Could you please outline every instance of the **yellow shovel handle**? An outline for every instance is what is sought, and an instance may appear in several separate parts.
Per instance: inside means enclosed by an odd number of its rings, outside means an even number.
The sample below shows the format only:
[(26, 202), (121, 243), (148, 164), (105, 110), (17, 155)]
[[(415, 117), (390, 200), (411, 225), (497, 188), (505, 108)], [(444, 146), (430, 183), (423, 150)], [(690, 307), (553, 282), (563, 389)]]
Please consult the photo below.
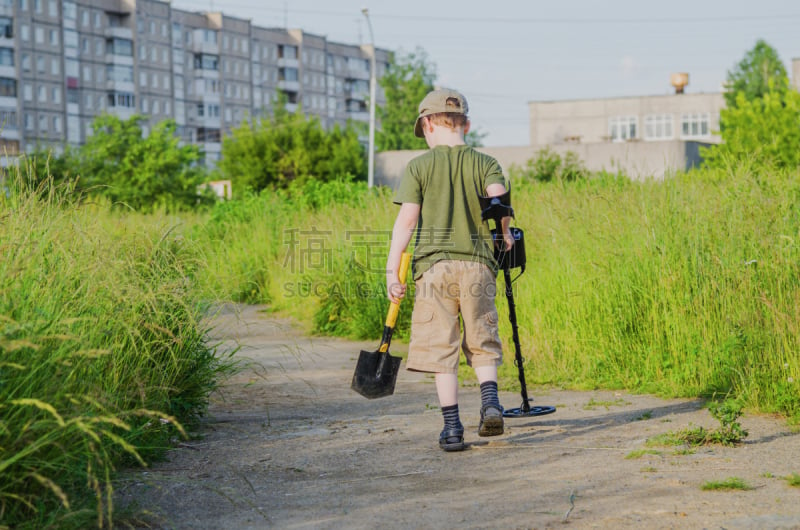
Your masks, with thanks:
[[(398, 273), (399, 280), (403, 284), (405, 284), (411, 256), (411, 254), (404, 252), (401, 257)], [(386, 327), (394, 328), (399, 312), (399, 304), (392, 302), (390, 306), (385, 325)]]

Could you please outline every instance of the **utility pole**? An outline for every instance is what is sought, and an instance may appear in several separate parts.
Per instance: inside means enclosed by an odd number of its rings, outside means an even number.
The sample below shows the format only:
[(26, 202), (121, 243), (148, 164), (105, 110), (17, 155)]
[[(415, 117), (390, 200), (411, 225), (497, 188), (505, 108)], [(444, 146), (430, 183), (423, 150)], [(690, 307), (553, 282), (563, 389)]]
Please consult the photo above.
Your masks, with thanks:
[(369, 126), (368, 178), (368, 188), (374, 187), (374, 165), (375, 143), (375, 116), (376, 94), (376, 51), (373, 31), (367, 8), (363, 8), (362, 12), (366, 19), (370, 35), (371, 47), (371, 58), (370, 77)]

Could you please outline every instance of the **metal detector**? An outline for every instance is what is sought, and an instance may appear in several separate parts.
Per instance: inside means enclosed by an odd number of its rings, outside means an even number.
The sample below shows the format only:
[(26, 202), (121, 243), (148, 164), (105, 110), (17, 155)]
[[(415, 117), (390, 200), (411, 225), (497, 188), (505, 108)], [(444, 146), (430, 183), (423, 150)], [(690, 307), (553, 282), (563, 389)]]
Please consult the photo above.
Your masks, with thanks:
[(495, 228), (491, 230), (494, 246), (495, 258), (503, 272), (505, 284), (505, 293), (508, 304), (509, 318), (512, 328), (515, 351), (515, 364), (518, 369), (518, 375), (521, 388), (522, 403), (520, 407), (504, 410), (503, 415), (512, 418), (544, 415), (554, 413), (557, 409), (552, 406), (530, 406), (533, 399), (528, 397), (516, 315), (512, 284), (511, 269), (520, 268), (519, 276), (525, 271), (525, 253), (523, 231), (515, 226), (510, 230), (515, 241), (510, 251), (506, 251), (503, 243), (501, 219), (505, 217), (514, 217), (514, 212), (510, 204), (510, 190), (503, 195), (495, 197), (485, 197), (479, 195), (482, 211), (482, 221), (494, 220)]

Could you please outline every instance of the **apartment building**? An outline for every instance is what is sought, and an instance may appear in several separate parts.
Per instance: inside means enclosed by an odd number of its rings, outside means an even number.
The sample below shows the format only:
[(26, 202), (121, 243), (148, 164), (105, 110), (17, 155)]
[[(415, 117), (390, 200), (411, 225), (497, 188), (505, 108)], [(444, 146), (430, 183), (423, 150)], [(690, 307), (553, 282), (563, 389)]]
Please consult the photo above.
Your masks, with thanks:
[(660, 142), (678, 140), (687, 140), (718, 144), (720, 138), (712, 133), (719, 130), (720, 111), (725, 107), (723, 93), (683, 93), (682, 86), (676, 93), (667, 95), (641, 96), (576, 100), (540, 101), (529, 103), (530, 128), (530, 144), (535, 145), (551, 145), (614, 142)]
[[(144, 133), (165, 119), (174, 119), (183, 140), (203, 146), (208, 164), (219, 160), (222, 138), (246, 119), (267, 114), (281, 93), (289, 110), (316, 116), (327, 127), (352, 121), (366, 123), (372, 46), (338, 43), (295, 29), (266, 28), (253, 25), (251, 21), (220, 12), (192, 12), (175, 9), (167, 2), (158, 0), (0, 0), (0, 156), (5, 166), (20, 152), (42, 147), (60, 150), (65, 145), (81, 145), (92, 133), (92, 120), (106, 111), (125, 119), (137, 113), (145, 116)], [(388, 64), (389, 50), (376, 49), (376, 77), (382, 76)], [(377, 105), (385, 101), (378, 86)]]

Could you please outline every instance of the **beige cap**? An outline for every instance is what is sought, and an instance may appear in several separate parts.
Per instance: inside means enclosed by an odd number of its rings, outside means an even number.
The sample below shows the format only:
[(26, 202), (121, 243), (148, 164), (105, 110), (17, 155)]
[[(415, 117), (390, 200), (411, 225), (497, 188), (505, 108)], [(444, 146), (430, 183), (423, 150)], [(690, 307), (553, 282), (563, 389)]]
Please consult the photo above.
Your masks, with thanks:
[(414, 135), (423, 139), (424, 135), (422, 128), (421, 118), (430, 115), (440, 113), (454, 113), (467, 115), (468, 111), (468, 105), (466, 99), (462, 94), (455, 90), (449, 89), (438, 89), (428, 93), (419, 105), (418, 116), (415, 123)]

